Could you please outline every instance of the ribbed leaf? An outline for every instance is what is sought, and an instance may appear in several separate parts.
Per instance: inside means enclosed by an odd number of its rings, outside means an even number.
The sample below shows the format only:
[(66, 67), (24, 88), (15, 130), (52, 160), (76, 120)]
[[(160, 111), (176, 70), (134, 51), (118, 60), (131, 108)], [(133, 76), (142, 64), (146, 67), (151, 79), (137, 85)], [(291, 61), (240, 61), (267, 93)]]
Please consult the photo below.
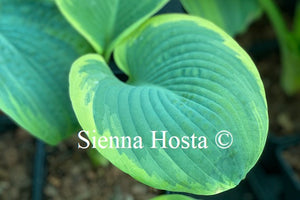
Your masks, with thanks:
[(76, 119), (72, 109), (68, 94), (68, 72), (73, 61), (83, 53), (90, 49), (88, 45), (68, 24), (63, 18), (57, 9), (54, 3), (31, 0), (0, 0), (0, 92), (0, 108), (18, 123), (34, 135), (43, 140), (51, 144), (55, 144), (75, 131), (78, 127)]
[(258, 0), (224, 0), (181, 0), (184, 7), (190, 14), (202, 17), (207, 19), (213, 22), (220, 27), (226, 31), (229, 35), (235, 35), (239, 33), (244, 31), (252, 21), (259, 17), (262, 12)]
[[(118, 65), (129, 77), (128, 83), (124, 83), (118, 80), (110, 70), (100, 55), (88, 55), (81, 58), (73, 64), (70, 74), (70, 90), (71, 100), (77, 117), (84, 130), (89, 132), (90, 139), (97, 138), (101, 136), (129, 136), (134, 144), (135, 136), (141, 136), (144, 148), (115, 148), (102, 148), (96, 144), (99, 151), (115, 165), (136, 179), (155, 188), (201, 194), (215, 194), (236, 186), (245, 176), (257, 161), (264, 147), (268, 126), (267, 108), (264, 90), (261, 80), (255, 66), (249, 57), (237, 43), (221, 30), (208, 21), (195, 17), (174, 14), (154, 17), (143, 25), (121, 45), (117, 47), (114, 55)], [(192, 139), (189, 138), (190, 147), (172, 149), (167, 141), (167, 148), (162, 148), (164, 143), (157, 141), (157, 147), (152, 149), (153, 135), (152, 131), (157, 131), (157, 137), (162, 138), (162, 131), (167, 131), (166, 137), (176, 136), (180, 139), (186, 136), (203, 136), (207, 138), (207, 148), (192, 148)], [(215, 142), (215, 137), (221, 130), (227, 130), (232, 134), (234, 139), (231, 147), (227, 149), (220, 149)]]
[(131, 32), (144, 21), (166, 4), (169, 0), (142, 0), (144, 1), (136, 0), (91, 0), (87, 1), (77, 0), (56, 0), (56, 1), (62, 12), (73, 26), (91, 43), (98, 53), (104, 54), (107, 59), (118, 41), (119, 41)]

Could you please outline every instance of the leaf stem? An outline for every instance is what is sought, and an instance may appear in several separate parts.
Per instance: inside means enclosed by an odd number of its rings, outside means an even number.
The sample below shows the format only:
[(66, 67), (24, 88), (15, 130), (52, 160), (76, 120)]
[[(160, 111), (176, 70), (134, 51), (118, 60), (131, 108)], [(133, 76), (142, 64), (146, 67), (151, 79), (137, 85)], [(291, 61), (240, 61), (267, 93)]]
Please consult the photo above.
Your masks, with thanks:
[(273, 1), (274, 0), (259, 0), (263, 8), (267, 14), (274, 28), (279, 40), (281, 46), (285, 46), (285, 45), (287, 42), (287, 36), (289, 35), (289, 31), (284, 20), (282, 15), (280, 11)]
[(300, 91), (300, 52), (298, 39), (299, 37), (297, 34), (299, 30), (300, 23), (298, 18), (300, 17), (299, 10), (299, 3), (298, 3), (295, 17), (294, 22), (294, 26), (292, 31), (288, 30), (285, 22), (278, 8), (275, 4), (273, 0), (259, 0), (261, 4), (268, 16), (275, 30), (281, 49), (281, 60), (282, 64), (281, 83), (282, 87), (286, 93), (286, 94), (291, 95), (295, 94), (296, 92)]
[(298, 40), (299, 42), (300, 40), (300, 1), (299, 1), (296, 6), (296, 10), (294, 20), (294, 25), (293, 30), (294, 34)]

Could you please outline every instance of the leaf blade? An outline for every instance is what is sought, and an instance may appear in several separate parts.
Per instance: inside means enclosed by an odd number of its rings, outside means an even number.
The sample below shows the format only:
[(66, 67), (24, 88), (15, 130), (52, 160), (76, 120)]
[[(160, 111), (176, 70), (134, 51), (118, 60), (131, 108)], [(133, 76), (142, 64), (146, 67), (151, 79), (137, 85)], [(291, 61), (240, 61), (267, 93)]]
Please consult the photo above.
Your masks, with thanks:
[[(90, 50), (90, 46), (71, 29), (59, 13), (54, 4), (47, 2), (38, 2), (28, 0), (24, 1), (14, 1), (6, 2), (1, 8), (0, 31), (0, 46), (2, 51), (0, 58), (1, 65), (0, 86), (0, 108), (19, 124), (34, 135), (48, 143), (55, 144), (68, 136), (76, 130), (78, 126), (76, 119), (72, 110), (68, 94), (67, 80), (69, 68), (73, 60), (81, 54)], [(66, 31), (60, 31), (63, 26)], [(47, 9), (47, 16), (43, 13)]]
[(131, 0), (127, 1), (119, 0), (86, 1), (74, 0), (73, 1), (67, 0), (56, 0), (56, 2), (62, 12), (72, 25), (91, 43), (97, 52), (103, 55), (108, 59), (115, 45), (141, 24), (143, 22), (166, 4), (169, 0), (147, 0), (143, 1)]
[[(72, 67), (70, 75), (70, 91), (72, 103), (77, 117), (83, 128), (89, 132), (89, 138), (128, 136), (133, 139), (139, 136), (143, 139), (144, 148), (98, 148), (99, 151), (115, 165), (138, 180), (153, 187), (166, 190), (186, 192), (198, 194), (215, 194), (235, 187), (239, 182), (253, 166), (262, 152), (266, 138), (268, 126), (267, 108), (263, 86), (256, 68), (249, 57), (230, 37), (217, 27), (205, 20), (195, 17), (174, 14), (158, 16), (147, 21), (127, 40), (117, 47), (114, 56), (120, 69), (129, 75), (129, 80), (126, 84), (121, 82), (108, 71), (108, 67), (100, 56), (81, 57)], [(166, 129), (166, 137), (191, 137), (193, 133), (207, 138), (208, 149), (189, 148), (185, 149), (160, 148), (163, 144), (156, 144), (158, 148), (150, 148), (153, 144), (153, 131), (157, 131), (160, 138)], [(220, 150), (214, 143), (216, 133), (225, 129), (233, 133), (235, 142), (233, 147), (225, 151)], [(82, 99), (89, 99), (88, 103)], [(247, 134), (251, 130), (253, 134)], [(76, 92), (80, 91), (78, 96)]]
[(262, 12), (258, 2), (254, 0), (247, 1), (235, 0), (224, 1), (220, 0), (207, 1), (203, 0), (181, 0), (182, 5), (183, 5), (187, 12), (193, 15), (197, 16), (202, 17), (211, 21), (223, 29), (229, 34), (233, 36), (246, 30), (249, 24), (260, 16)]

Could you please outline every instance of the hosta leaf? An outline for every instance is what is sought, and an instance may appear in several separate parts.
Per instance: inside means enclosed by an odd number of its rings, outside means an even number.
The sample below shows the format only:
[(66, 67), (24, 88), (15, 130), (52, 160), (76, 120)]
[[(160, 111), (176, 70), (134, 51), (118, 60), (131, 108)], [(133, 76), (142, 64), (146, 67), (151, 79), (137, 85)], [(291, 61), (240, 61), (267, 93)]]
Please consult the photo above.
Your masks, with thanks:
[[(96, 144), (99, 151), (115, 165), (136, 179), (155, 188), (199, 194), (214, 194), (234, 187), (241, 181), (257, 161), (264, 147), (268, 126), (267, 108), (264, 90), (260, 77), (255, 66), (247, 54), (234, 40), (213, 24), (201, 18), (184, 15), (174, 14), (157, 16), (148, 21), (116, 49), (114, 56), (118, 65), (129, 77), (128, 83), (124, 83), (118, 80), (113, 74), (101, 56), (91, 54), (81, 58), (73, 64), (70, 74), (70, 94), (73, 107), (81, 125), (88, 132), (89, 138), (97, 140), (101, 136), (105, 137), (114, 136), (120, 137), (129, 136), (134, 144), (134, 139), (138, 140), (137, 136), (142, 137), (143, 148), (133, 148), (117, 148), (117, 142), (113, 143), (115, 148), (107, 148)], [(167, 131), (166, 138), (175, 136), (180, 139), (186, 136), (190, 137), (194, 134), (198, 137), (202, 136), (207, 138), (207, 148), (193, 148), (191, 137), (188, 141), (190, 148), (178, 148), (172, 149), (167, 141), (167, 148), (162, 148), (164, 143), (157, 141), (157, 148), (152, 148), (152, 131), (157, 131), (157, 137), (162, 137), (161, 131)], [(216, 145), (215, 136), (222, 130), (230, 131), (234, 138), (231, 148), (221, 149)], [(205, 147), (203, 142), (199, 147)]]
[(168, 195), (163, 195), (150, 199), (153, 200), (194, 200), (193, 198), (183, 195), (175, 194), (172, 194)]
[(77, 0), (56, 0), (56, 1), (62, 12), (73, 26), (91, 43), (98, 53), (103, 54), (108, 58), (114, 47), (119, 41), (131, 32), (144, 21), (166, 4), (169, 0), (142, 0), (144, 1), (136, 0), (91, 0), (87, 1)]
[(72, 109), (68, 94), (68, 72), (73, 61), (81, 54), (85, 52), (90, 48), (84, 40), (71, 28), (58, 11), (54, 3), (31, 0), (0, 0), (0, 47), (1, 51), (0, 58), (0, 108), (18, 123), (34, 135), (43, 140), (51, 144), (55, 144), (75, 131), (78, 127), (75, 116)]
[(246, 0), (248, 1), (240, 0), (206, 0), (181, 0), (182, 3), (186, 11), (193, 15), (199, 16), (207, 19), (213, 22), (220, 27), (225, 30), (228, 34), (233, 35), (237, 34), (244, 31), (252, 21), (259, 17), (262, 12), (258, 0)]

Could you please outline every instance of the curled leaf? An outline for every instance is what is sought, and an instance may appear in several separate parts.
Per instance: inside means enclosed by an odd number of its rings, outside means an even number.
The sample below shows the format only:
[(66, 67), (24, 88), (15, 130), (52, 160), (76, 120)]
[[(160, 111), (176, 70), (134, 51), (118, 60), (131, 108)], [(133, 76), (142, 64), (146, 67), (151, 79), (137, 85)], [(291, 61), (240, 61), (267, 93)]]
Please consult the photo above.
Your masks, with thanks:
[[(89, 134), (90, 139), (101, 139), (96, 145), (99, 151), (116, 166), (136, 179), (146, 184), (159, 189), (209, 195), (218, 193), (234, 187), (242, 180), (257, 161), (264, 147), (268, 128), (267, 107), (264, 90), (260, 77), (254, 64), (242, 48), (229, 36), (213, 24), (201, 18), (175, 14), (158, 16), (150, 19), (116, 49), (114, 56), (120, 69), (124, 71), (129, 77), (127, 83), (120, 82), (113, 74), (101, 56), (91, 54), (80, 58), (73, 64), (70, 74), (70, 94), (74, 110), (81, 125)], [(104, 137), (119, 137), (120, 141), (111, 145), (101, 142)], [(233, 140), (229, 149), (221, 148), (223, 143), (230, 144), (228, 140), (230, 135)], [(126, 143), (122, 148), (121, 137), (127, 137), (126, 141), (131, 139), (131, 144)], [(219, 138), (215, 138), (222, 134), (226, 136)]]

